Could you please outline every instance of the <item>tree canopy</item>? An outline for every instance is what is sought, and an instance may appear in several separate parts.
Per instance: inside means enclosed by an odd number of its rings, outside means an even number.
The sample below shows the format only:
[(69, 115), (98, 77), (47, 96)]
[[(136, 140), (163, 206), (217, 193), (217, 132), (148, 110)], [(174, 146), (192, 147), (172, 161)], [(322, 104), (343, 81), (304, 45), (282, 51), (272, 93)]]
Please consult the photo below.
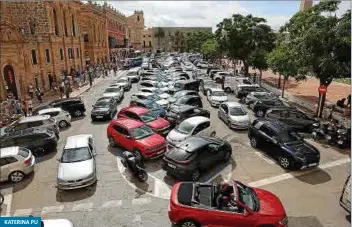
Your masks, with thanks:
[(217, 43), (215, 39), (209, 39), (203, 43), (201, 47), (201, 51), (203, 54), (204, 55), (209, 58), (214, 58), (217, 52)]
[(187, 33), (187, 35), (185, 37), (185, 48), (187, 52), (201, 52), (201, 48), (203, 44), (204, 43), (208, 40), (212, 38), (214, 38), (214, 34), (212, 32), (208, 31), (195, 31), (197, 32), (193, 32)]

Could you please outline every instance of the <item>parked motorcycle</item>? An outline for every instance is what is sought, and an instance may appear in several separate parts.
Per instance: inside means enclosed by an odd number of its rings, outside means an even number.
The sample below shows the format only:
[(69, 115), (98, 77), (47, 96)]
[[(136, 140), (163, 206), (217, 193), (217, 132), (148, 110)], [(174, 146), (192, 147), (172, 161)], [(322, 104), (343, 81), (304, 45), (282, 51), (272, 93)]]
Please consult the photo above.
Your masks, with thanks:
[(4, 197), (0, 192), (0, 205), (1, 207), (4, 202)]
[(142, 160), (133, 153), (129, 151), (125, 151), (122, 153), (122, 157), (121, 162), (125, 168), (127, 168), (138, 178), (140, 182), (146, 182), (148, 179), (148, 175), (144, 168), (144, 163), (143, 165)]
[(337, 143), (338, 137), (338, 129), (342, 126), (337, 125), (337, 123), (333, 122), (330, 122), (326, 123), (314, 123), (313, 125), (312, 134), (312, 138), (315, 140), (325, 139), (329, 145), (330, 144)]
[(338, 137), (337, 142), (337, 146), (338, 144), (339, 148), (350, 148), (351, 146), (351, 130), (350, 128), (346, 129), (342, 128), (337, 130)]

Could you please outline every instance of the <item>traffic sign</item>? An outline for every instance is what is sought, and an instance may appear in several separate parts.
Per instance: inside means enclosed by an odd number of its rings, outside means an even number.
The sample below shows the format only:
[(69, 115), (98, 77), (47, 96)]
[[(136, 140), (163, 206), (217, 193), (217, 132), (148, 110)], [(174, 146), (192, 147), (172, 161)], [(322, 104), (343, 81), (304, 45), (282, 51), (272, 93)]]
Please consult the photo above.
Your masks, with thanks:
[(319, 93), (321, 94), (325, 94), (327, 91), (327, 87), (323, 85), (320, 85), (318, 89)]

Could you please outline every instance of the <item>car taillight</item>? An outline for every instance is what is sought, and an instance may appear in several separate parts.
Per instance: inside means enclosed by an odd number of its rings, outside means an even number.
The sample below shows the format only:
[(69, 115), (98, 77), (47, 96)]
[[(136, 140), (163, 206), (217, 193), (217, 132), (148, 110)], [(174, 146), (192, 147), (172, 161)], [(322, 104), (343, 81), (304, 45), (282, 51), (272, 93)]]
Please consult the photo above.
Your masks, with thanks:
[(175, 161), (179, 164), (188, 164), (192, 161), (191, 160), (188, 160), (184, 161)]
[(25, 161), (24, 160), (24, 164), (29, 165), (30, 165), (32, 161), (32, 157), (31, 157)]

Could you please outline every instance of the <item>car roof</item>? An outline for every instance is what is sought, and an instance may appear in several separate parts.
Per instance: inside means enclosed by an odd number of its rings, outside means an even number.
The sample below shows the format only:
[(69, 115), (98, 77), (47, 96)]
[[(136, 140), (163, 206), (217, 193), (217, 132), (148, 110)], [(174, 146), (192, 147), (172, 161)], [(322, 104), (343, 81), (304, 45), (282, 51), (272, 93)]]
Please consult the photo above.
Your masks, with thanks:
[(207, 122), (209, 121), (210, 123), (210, 119), (206, 117), (202, 116), (193, 116), (195, 117), (191, 117), (184, 120), (185, 121), (190, 123), (194, 125), (198, 125), (202, 123)]
[(19, 146), (12, 146), (10, 147), (1, 148), (0, 151), (0, 157), (4, 157), (9, 156), (17, 155), (19, 150)]
[(21, 118), (18, 122), (19, 123), (26, 123), (36, 121), (40, 121), (49, 119), (51, 117), (48, 115), (37, 115), (35, 116), (30, 116)]
[(40, 115), (53, 112), (60, 112), (63, 110), (60, 108), (46, 108), (48, 109), (43, 109), (39, 111), (38, 112), (39, 116)]
[(228, 105), (230, 107), (242, 107), (242, 105), (240, 103), (236, 102), (224, 102), (224, 104)]
[(138, 115), (141, 114), (148, 112), (149, 110), (146, 108), (134, 106), (132, 106), (125, 109), (125, 111), (127, 111), (132, 112)]
[(290, 127), (284, 123), (273, 119), (263, 118), (261, 118), (257, 120), (263, 123), (268, 127), (277, 132), (277, 131), (288, 130), (290, 129)]
[(197, 149), (206, 145), (210, 142), (202, 137), (194, 136), (191, 137), (182, 142), (178, 145), (176, 146), (180, 149), (184, 150), (188, 152), (191, 152), (197, 150)]
[(170, 109), (175, 111), (176, 112), (184, 112), (188, 110), (197, 108), (197, 107), (189, 105), (174, 105), (170, 107)]
[(84, 147), (88, 147), (88, 139), (91, 138), (92, 138), (92, 134), (80, 134), (82, 135), (77, 135), (71, 136), (67, 138), (66, 143), (64, 149), (71, 149)]
[(201, 98), (197, 95), (186, 95), (182, 97), (181, 98), (187, 99), (194, 98), (195, 97), (200, 99)]
[(125, 118), (119, 118), (111, 121), (113, 122), (111, 123), (119, 124), (129, 129), (131, 129), (143, 126), (145, 124), (141, 122), (133, 119)]
[(55, 100), (49, 103), (51, 104), (62, 103), (62, 102), (71, 101), (81, 101), (81, 98), (77, 97), (73, 97), (71, 98), (67, 98)]

